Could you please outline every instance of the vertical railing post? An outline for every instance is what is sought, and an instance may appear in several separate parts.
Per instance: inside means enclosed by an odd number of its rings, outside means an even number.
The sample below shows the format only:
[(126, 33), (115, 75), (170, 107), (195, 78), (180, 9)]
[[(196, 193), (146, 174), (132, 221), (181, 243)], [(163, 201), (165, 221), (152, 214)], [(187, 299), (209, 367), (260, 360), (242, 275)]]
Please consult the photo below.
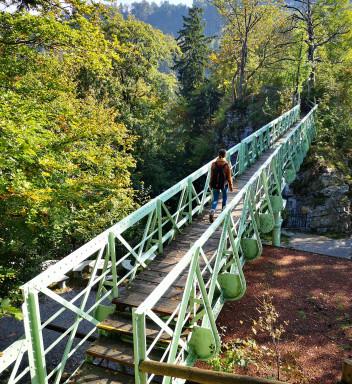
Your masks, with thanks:
[(137, 314), (135, 309), (132, 310), (133, 330), (134, 359), (135, 384), (146, 384), (147, 380), (147, 376), (146, 373), (141, 372), (139, 368), (141, 363), (146, 359), (146, 344), (145, 321), (145, 314)]
[(278, 136), (277, 132), (278, 128), (278, 124), (279, 123), (275, 122), (272, 127), (272, 143), (274, 143), (277, 139)]
[(232, 165), (231, 156), (228, 151), (226, 154), (226, 159), (228, 163), (231, 170), (232, 172)]
[(259, 139), (260, 141), (259, 140), (260, 144), (260, 155), (262, 155), (265, 150), (264, 145), (264, 132), (261, 132), (260, 135)]
[(156, 209), (158, 228), (158, 250), (159, 254), (162, 254), (163, 252), (163, 243), (162, 236), (163, 238), (162, 231), (162, 203), (160, 199), (157, 199), (156, 204)]
[[(219, 242), (218, 248), (217, 249), (217, 253), (212, 273), (212, 277), (208, 291), (208, 298), (212, 306), (213, 298), (217, 282), (218, 276), (225, 253), (227, 249), (226, 244), (227, 246), (227, 233), (229, 224), (231, 220), (231, 211), (228, 211), (223, 223), (221, 236)], [(208, 321), (209, 319), (205, 316), (203, 319), (203, 326), (209, 325)]]
[(270, 148), (271, 142), (271, 135), (270, 137), (271, 130), (269, 124), (266, 129), (264, 135), (265, 135), (265, 139), (264, 137), (265, 144), (264, 149), (266, 150)]
[[(255, 215), (256, 207), (255, 194), (253, 190), (254, 186), (254, 184), (250, 185), (247, 191), (248, 195), (248, 209), (249, 211), (252, 224), (252, 227), (254, 231), (255, 237), (256, 238), (259, 249), (259, 254), (263, 253), (262, 252), (262, 243)], [(245, 201), (246, 203), (246, 198)]]
[(298, 121), (300, 117), (301, 111), (301, 106), (300, 101), (299, 99), (299, 104), (298, 104), (295, 117), (295, 121)]
[(206, 198), (207, 198), (207, 192), (209, 188), (211, 175), (211, 169), (209, 168), (206, 179), (204, 189), (202, 195), (199, 213), (201, 214), (203, 212)]
[(239, 175), (241, 175), (245, 170), (245, 145), (242, 141), (240, 144), (239, 155)]
[(31, 379), (31, 384), (47, 384), (47, 379), (46, 364), (44, 350), (44, 345), (42, 336), (41, 321), (39, 307), (38, 293), (31, 289), (26, 288), (23, 292), (24, 300), (24, 307), (23, 305), (24, 313), (24, 324), (26, 339), (28, 346), (28, 354)]
[(250, 146), (251, 146), (251, 150), (250, 165), (254, 164), (256, 160), (257, 154), (257, 147), (256, 142), (257, 144), (257, 138), (254, 136), (251, 141)]
[[(194, 252), (189, 268), (188, 274), (181, 303), (179, 310), (177, 321), (175, 326), (174, 331), (173, 337), (171, 342), (169, 354), (167, 363), (174, 364), (178, 348), (183, 326), (184, 326), (184, 321), (193, 287), (194, 282), (196, 275), (196, 271), (197, 265), (199, 261), (200, 248), (197, 248)], [(171, 384), (171, 378), (169, 377), (164, 377), (162, 384)]]
[(317, 110), (318, 106), (316, 105), (314, 108), (311, 118), (311, 132), (312, 130), (310, 143), (315, 135), (316, 135), (317, 131), (317, 127), (316, 120)]
[(111, 263), (112, 281), (112, 293), (114, 298), (118, 297), (117, 277), (116, 262), (116, 255), (115, 240), (115, 236), (113, 232), (110, 232), (108, 236), (108, 240), (109, 254)]
[[(198, 262), (196, 269), (196, 274), (198, 282), (201, 292), (206, 313), (214, 339), (215, 345), (215, 353), (216, 355), (219, 351), (221, 347), (221, 342), (219, 334), (217, 329), (212, 307), (207, 292), (202, 275), (199, 264)], [(218, 278), (213, 276), (213, 280)]]
[[(279, 151), (276, 157), (272, 162), (272, 170), (274, 177), (275, 188), (278, 195), (281, 196), (282, 190), (281, 192), (282, 186), (282, 177), (284, 165), (281, 159), (281, 151)], [(281, 228), (282, 222), (281, 215), (281, 211), (274, 211), (274, 228), (272, 234), (272, 243), (275, 247), (279, 247), (281, 243)]]
[(188, 182), (187, 180), (188, 186), (188, 221), (191, 225), (192, 221), (192, 196), (193, 198), (192, 189), (192, 182), (191, 178), (188, 178)]
[(279, 247), (281, 243), (281, 223), (282, 225), (281, 213), (279, 210), (278, 212), (274, 212), (274, 227), (272, 233), (272, 245), (275, 246)]

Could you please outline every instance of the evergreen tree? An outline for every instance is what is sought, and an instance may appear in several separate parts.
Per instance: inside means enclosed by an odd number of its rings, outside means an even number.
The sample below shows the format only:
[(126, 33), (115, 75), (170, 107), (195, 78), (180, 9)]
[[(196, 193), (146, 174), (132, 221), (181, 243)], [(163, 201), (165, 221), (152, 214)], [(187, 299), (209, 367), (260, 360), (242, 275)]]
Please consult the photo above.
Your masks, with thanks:
[(174, 68), (177, 72), (178, 79), (180, 83), (180, 90), (182, 95), (189, 101), (192, 99), (192, 94), (204, 83), (205, 77), (205, 71), (208, 59), (209, 51), (208, 45), (211, 39), (204, 35), (204, 24), (202, 20), (203, 9), (194, 7), (189, 9), (189, 13), (188, 16), (183, 17), (183, 29), (180, 30), (177, 40), (181, 53), (180, 57), (176, 59)]

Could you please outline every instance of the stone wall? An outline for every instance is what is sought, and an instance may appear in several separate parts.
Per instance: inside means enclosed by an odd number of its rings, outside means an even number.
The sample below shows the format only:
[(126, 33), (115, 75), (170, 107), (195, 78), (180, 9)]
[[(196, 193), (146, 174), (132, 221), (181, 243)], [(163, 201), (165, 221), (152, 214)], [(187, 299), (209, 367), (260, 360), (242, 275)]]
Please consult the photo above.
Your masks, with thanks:
[(290, 198), (296, 200), (296, 210), (301, 213), (307, 215), (307, 229), (320, 234), (331, 233), (352, 234), (352, 190), (351, 186), (347, 184), (342, 173), (330, 168), (320, 168), (319, 171), (308, 169), (299, 173), (296, 181), (292, 184), (291, 189), (293, 193)]

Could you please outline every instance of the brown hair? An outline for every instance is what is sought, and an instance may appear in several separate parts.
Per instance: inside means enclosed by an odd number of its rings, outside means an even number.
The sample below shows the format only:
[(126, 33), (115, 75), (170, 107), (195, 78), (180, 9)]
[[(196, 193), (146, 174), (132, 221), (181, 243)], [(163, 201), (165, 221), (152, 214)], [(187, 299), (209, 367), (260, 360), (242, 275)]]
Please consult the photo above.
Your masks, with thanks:
[(220, 156), (218, 157), (224, 158), (226, 155), (226, 150), (224, 149), (220, 149), (218, 155)]

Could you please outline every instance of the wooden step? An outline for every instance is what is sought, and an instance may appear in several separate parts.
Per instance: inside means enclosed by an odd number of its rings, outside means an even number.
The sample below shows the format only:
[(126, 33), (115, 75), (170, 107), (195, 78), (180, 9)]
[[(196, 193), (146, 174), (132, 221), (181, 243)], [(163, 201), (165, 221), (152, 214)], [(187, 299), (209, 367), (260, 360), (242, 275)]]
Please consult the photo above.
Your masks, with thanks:
[[(117, 339), (101, 337), (96, 341), (87, 349), (86, 354), (92, 357), (104, 360), (133, 368), (134, 366), (134, 361), (133, 344)], [(150, 354), (149, 358), (159, 361), (162, 355), (162, 349), (159, 353), (154, 350)]]
[[(117, 308), (124, 309), (127, 307), (138, 307), (149, 295), (149, 293), (144, 294), (139, 292), (132, 292), (128, 295), (124, 295), (113, 300), (113, 303), (117, 305)], [(156, 304), (153, 308), (153, 311), (159, 314), (164, 315), (171, 315), (175, 310), (179, 304), (181, 300), (182, 296), (178, 294), (175, 299), (165, 298), (161, 298)]]
[[(158, 284), (166, 277), (168, 272), (173, 268), (167, 268), (167, 264), (154, 260), (148, 267), (147, 269), (141, 272), (131, 284), (127, 287), (119, 290), (119, 296), (113, 300), (119, 310), (123, 311), (128, 307), (137, 307), (156, 289)], [(170, 287), (153, 307), (153, 311), (162, 315), (171, 315), (182, 300), (184, 289), (188, 275), (188, 269), (186, 269)], [(203, 276), (206, 283), (211, 273), (207, 270)], [(200, 265), (202, 269), (205, 265), (203, 258), (200, 258)]]
[[(133, 281), (144, 281), (153, 283), (157, 285), (158, 284), (166, 277), (167, 273), (150, 270), (145, 270), (138, 274), (135, 280)], [(182, 274), (178, 280), (174, 283), (174, 286), (183, 288), (186, 282), (187, 276), (186, 274)]]
[[(155, 290), (156, 286), (152, 284), (146, 284), (134, 281), (131, 285), (123, 289), (120, 289), (119, 293), (119, 297), (117, 299), (118, 302), (122, 302), (126, 299), (130, 297), (141, 298), (141, 303)], [(171, 286), (164, 294), (160, 300), (173, 300), (180, 301), (182, 298), (184, 292), (182, 288), (178, 287), (173, 287)]]
[[(121, 315), (116, 313), (111, 315), (97, 326), (99, 329), (114, 333), (130, 336), (133, 337), (133, 326), (132, 319)], [(153, 323), (147, 322), (146, 327), (146, 337), (151, 339), (155, 339), (161, 329), (157, 325)], [(169, 343), (171, 339), (170, 335), (164, 332), (160, 337), (160, 342)]]
[(86, 354), (89, 356), (106, 360), (128, 366), (132, 368), (134, 364), (133, 349), (133, 345), (119, 340), (110, 339), (102, 337), (95, 342), (87, 349)]
[[(161, 273), (157, 271), (153, 271), (156, 272), (150, 276), (146, 275), (144, 271), (133, 281), (129, 287), (119, 291), (119, 297), (113, 299), (113, 303), (116, 304), (118, 309), (123, 311), (128, 307), (138, 307), (152, 292), (167, 274), (166, 272)], [(171, 315), (182, 300), (184, 291), (183, 289), (187, 279), (187, 275), (182, 274), (178, 280), (169, 288), (155, 305), (153, 311), (162, 315)], [(210, 275), (209, 271), (205, 271), (204, 278), (205, 282), (207, 282)], [(202, 268), (204, 266), (204, 262), (202, 259), (201, 266)], [(181, 280), (183, 284), (180, 284)]]
[(68, 382), (70, 384), (134, 384), (135, 382), (134, 377), (126, 374), (101, 367), (88, 363), (84, 363), (75, 374)]

